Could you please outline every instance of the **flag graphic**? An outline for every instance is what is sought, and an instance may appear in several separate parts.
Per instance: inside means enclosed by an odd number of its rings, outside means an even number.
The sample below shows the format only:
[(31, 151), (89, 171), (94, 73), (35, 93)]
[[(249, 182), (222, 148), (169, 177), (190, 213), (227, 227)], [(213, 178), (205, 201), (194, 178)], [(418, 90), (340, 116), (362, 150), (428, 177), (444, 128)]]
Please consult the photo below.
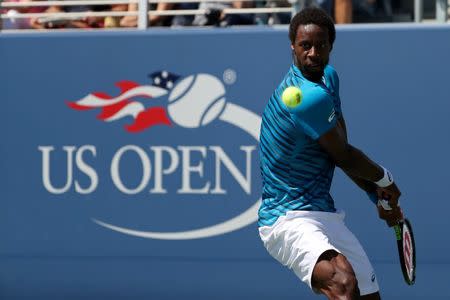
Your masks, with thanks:
[(134, 100), (136, 97), (154, 99), (168, 94), (173, 87), (180, 76), (164, 71), (159, 71), (149, 75), (153, 82), (151, 85), (140, 85), (135, 82), (126, 80), (115, 83), (120, 90), (120, 94), (115, 97), (103, 92), (94, 92), (76, 101), (68, 101), (67, 105), (71, 108), (78, 111), (97, 109), (101, 109), (101, 113), (97, 115), (97, 119), (107, 122), (116, 121), (126, 117), (133, 117), (134, 123), (125, 125), (125, 130), (134, 133), (139, 132), (156, 125), (163, 125), (170, 126), (172, 123), (167, 115), (166, 108), (158, 106), (151, 107), (147, 107), (141, 102)]

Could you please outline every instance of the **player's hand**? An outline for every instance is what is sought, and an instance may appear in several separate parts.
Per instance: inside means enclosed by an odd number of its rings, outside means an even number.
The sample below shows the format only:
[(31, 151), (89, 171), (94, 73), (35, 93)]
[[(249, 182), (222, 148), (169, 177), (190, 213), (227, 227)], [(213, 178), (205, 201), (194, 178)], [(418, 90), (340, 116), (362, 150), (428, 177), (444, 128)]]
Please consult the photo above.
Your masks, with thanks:
[(378, 199), (383, 199), (387, 200), (392, 208), (398, 206), (398, 201), (401, 194), (401, 193), (395, 182), (390, 185), (386, 187), (382, 188), (381, 187), (377, 187), (376, 191), (377, 193)]
[(388, 201), (387, 205), (382, 206), (380, 203), (377, 205), (379, 217), (384, 220), (385, 220), (388, 226), (391, 227), (397, 224), (401, 220), (403, 219), (403, 214), (398, 202), (401, 193), (394, 181), (391, 185), (383, 188), (377, 187), (377, 193), (378, 199), (384, 199), (381, 201)]
[(377, 205), (379, 217), (384, 220), (385, 220), (388, 226), (391, 227), (399, 223), (404, 217), (400, 206), (395, 206), (390, 209), (390, 210), (386, 209), (380, 204)]
[(402, 219), (403, 221), (403, 213), (401, 207), (397, 205), (397, 206), (392, 207), (390, 210), (383, 208), (383, 206), (379, 204), (377, 205), (378, 211), (378, 215), (381, 219), (385, 220), (387, 225), (391, 227), (398, 224)]

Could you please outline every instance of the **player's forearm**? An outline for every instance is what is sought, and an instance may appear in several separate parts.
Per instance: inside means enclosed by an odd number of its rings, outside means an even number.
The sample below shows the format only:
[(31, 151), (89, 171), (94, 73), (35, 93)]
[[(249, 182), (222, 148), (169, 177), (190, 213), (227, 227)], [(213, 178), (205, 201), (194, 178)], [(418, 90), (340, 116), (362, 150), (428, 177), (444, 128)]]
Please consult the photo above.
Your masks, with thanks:
[(366, 156), (363, 152), (356, 148), (350, 145), (348, 145), (347, 151), (346, 155), (337, 161), (336, 162), (337, 166), (341, 168), (345, 173), (352, 177), (359, 178), (363, 180), (371, 182), (375, 182), (381, 179), (384, 175), (384, 171), (381, 167)]
[(375, 193), (376, 191), (376, 185), (372, 182), (366, 180), (359, 177), (354, 176), (348, 173), (345, 174), (356, 184), (356, 185), (367, 193)]

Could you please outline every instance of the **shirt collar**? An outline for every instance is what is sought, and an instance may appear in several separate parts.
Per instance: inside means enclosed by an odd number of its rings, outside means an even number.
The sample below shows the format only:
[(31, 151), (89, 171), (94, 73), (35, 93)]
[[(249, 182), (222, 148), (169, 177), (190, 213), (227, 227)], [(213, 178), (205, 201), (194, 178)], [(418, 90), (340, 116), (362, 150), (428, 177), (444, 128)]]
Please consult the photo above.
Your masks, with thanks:
[(324, 74), (320, 83), (314, 82), (311, 81), (304, 77), (302, 73), (298, 67), (293, 63), (291, 66), (291, 71), (294, 75), (295, 76), (301, 78), (301, 79), (311, 83), (312, 84), (317, 86), (318, 85), (322, 85), (326, 87), (328, 87), (326, 77), (325, 79), (325, 74)]
[(301, 78), (305, 80), (307, 80), (303, 75), (297, 66), (293, 63), (291, 66), (291, 72), (296, 76)]

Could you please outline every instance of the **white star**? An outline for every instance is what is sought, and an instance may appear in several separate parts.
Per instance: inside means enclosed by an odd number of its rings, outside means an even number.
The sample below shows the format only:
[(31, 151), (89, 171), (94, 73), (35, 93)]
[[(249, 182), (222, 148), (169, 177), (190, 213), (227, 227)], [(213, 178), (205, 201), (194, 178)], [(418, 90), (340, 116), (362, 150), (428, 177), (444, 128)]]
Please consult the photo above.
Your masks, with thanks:
[(154, 80), (154, 84), (159, 85), (161, 83), (161, 79), (159, 77), (155, 77)]
[(167, 88), (171, 89), (173, 86), (173, 82), (172, 81), (168, 81), (166, 85)]
[(166, 71), (162, 71), (162, 74), (161, 74), (163, 78), (167, 78), (168, 76), (168, 72)]

